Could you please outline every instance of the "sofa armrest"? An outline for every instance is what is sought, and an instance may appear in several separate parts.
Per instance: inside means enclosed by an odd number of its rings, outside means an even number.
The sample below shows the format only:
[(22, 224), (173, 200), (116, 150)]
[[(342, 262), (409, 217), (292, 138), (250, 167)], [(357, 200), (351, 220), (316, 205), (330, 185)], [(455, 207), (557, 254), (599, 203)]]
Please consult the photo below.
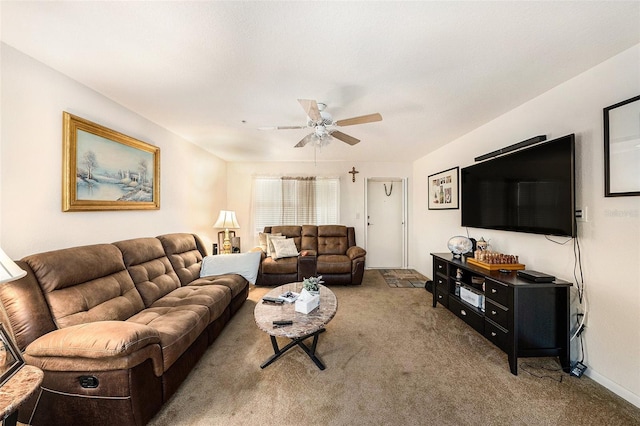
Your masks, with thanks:
[(59, 329), (46, 334), (33, 341), (26, 349), (24, 355), (25, 361), (44, 370), (55, 371), (105, 371), (123, 369), (128, 369), (140, 364), (146, 360), (151, 358), (156, 376), (161, 376), (163, 372), (162, 356), (159, 333), (154, 329), (145, 325), (121, 321), (99, 321)]
[(352, 260), (363, 257), (366, 255), (366, 251), (362, 248), (357, 246), (352, 246), (347, 249), (346, 255)]
[(25, 354), (32, 356), (55, 356), (93, 358), (106, 358), (129, 355), (149, 345), (161, 343), (158, 331), (146, 325), (123, 321), (98, 321), (59, 329), (43, 335), (26, 347)]

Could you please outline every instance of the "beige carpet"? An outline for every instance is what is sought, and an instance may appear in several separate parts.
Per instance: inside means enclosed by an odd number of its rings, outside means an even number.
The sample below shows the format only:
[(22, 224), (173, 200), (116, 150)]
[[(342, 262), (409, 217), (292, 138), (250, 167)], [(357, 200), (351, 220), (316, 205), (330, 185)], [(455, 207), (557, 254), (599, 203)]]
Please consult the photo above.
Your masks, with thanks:
[[(319, 339), (318, 354), (328, 367), (321, 372), (298, 347), (262, 371), (258, 365), (273, 353), (268, 336), (256, 327), (253, 318), (254, 305), (269, 288), (252, 288), (248, 300), (210, 348), (175, 395), (149, 425), (156, 426), (197, 425), (556, 425), (640, 425), (640, 410), (585, 377), (578, 379), (565, 374), (526, 366), (558, 367), (554, 359), (521, 358), (519, 376), (510, 375), (506, 355), (441, 306), (431, 308), (431, 295), (422, 288), (391, 289), (386, 283), (378, 270), (367, 270), (362, 287), (332, 287), (339, 300), (338, 312)], [(524, 368), (538, 375), (551, 377), (539, 378), (524, 372)]]
[(413, 269), (378, 269), (380, 273), (389, 287), (396, 288), (424, 288), (428, 278)]

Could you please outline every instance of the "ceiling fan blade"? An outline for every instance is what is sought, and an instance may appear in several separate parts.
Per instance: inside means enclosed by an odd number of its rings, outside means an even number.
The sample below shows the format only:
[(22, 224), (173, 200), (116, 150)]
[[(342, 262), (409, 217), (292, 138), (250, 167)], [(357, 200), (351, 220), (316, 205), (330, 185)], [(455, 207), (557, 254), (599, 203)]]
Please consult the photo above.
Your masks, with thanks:
[(316, 100), (298, 99), (298, 101), (301, 105), (308, 117), (312, 119), (314, 122), (318, 122), (322, 121), (322, 119)]
[(266, 126), (262, 127), (259, 127), (258, 130), (274, 130), (293, 129), (304, 129), (308, 127), (306, 126)]
[(299, 142), (294, 147), (298, 148), (299, 147), (303, 147), (314, 139), (315, 135), (316, 134), (312, 133), (306, 136)]
[(373, 113), (375, 114), (370, 114), (362, 116), (345, 119), (336, 121), (334, 124), (338, 126), (346, 126), (374, 122), (382, 120), (382, 116), (378, 113)]
[(339, 131), (335, 130), (334, 130), (330, 132), (331, 136), (336, 138), (350, 145), (354, 145), (360, 142), (360, 140), (356, 138)]

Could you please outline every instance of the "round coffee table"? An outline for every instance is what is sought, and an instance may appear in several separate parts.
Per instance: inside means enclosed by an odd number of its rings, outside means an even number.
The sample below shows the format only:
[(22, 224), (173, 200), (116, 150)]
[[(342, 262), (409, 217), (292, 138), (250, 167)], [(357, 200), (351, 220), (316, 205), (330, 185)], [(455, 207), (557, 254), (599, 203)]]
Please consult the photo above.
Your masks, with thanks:
[[(320, 369), (324, 370), (325, 366), (315, 353), (319, 334), (325, 331), (324, 326), (335, 316), (337, 309), (337, 300), (334, 293), (327, 287), (320, 285), (320, 303), (318, 307), (307, 314), (300, 313), (295, 311), (295, 303), (272, 304), (261, 301), (257, 303), (254, 312), (255, 321), (258, 327), (270, 335), (274, 354), (262, 364), (261, 368), (267, 367), (290, 349), (296, 346), (301, 347)], [(276, 287), (266, 294), (265, 297), (277, 297), (289, 291), (300, 293), (302, 289), (302, 283), (298, 282)], [(293, 340), (281, 349), (278, 345), (276, 337), (285, 337)], [(274, 325), (272, 321), (281, 321), (279, 320), (292, 321), (291, 325), (280, 326)], [(303, 341), (313, 336), (313, 341), (310, 348)]]

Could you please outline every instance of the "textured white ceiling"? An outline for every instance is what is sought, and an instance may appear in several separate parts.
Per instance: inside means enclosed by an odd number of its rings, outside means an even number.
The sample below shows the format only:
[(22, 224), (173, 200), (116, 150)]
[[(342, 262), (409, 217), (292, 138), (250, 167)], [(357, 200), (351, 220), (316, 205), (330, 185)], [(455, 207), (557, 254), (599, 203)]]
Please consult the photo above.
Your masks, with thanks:
[(489, 121), (624, 50), (640, 42), (640, 2), (210, 2), (128, 2), (21, 2), (1, 1), (2, 41), (88, 86), (154, 122), (229, 161), (313, 161), (313, 148), (292, 148), (309, 130), (257, 130), (262, 125), (305, 125), (306, 119), (297, 98), (315, 99), (328, 105), (327, 109), (336, 120), (380, 111), (384, 121), (339, 129), (363, 141), (354, 147), (335, 140), (318, 154), (318, 161), (407, 161), (419, 157)]

